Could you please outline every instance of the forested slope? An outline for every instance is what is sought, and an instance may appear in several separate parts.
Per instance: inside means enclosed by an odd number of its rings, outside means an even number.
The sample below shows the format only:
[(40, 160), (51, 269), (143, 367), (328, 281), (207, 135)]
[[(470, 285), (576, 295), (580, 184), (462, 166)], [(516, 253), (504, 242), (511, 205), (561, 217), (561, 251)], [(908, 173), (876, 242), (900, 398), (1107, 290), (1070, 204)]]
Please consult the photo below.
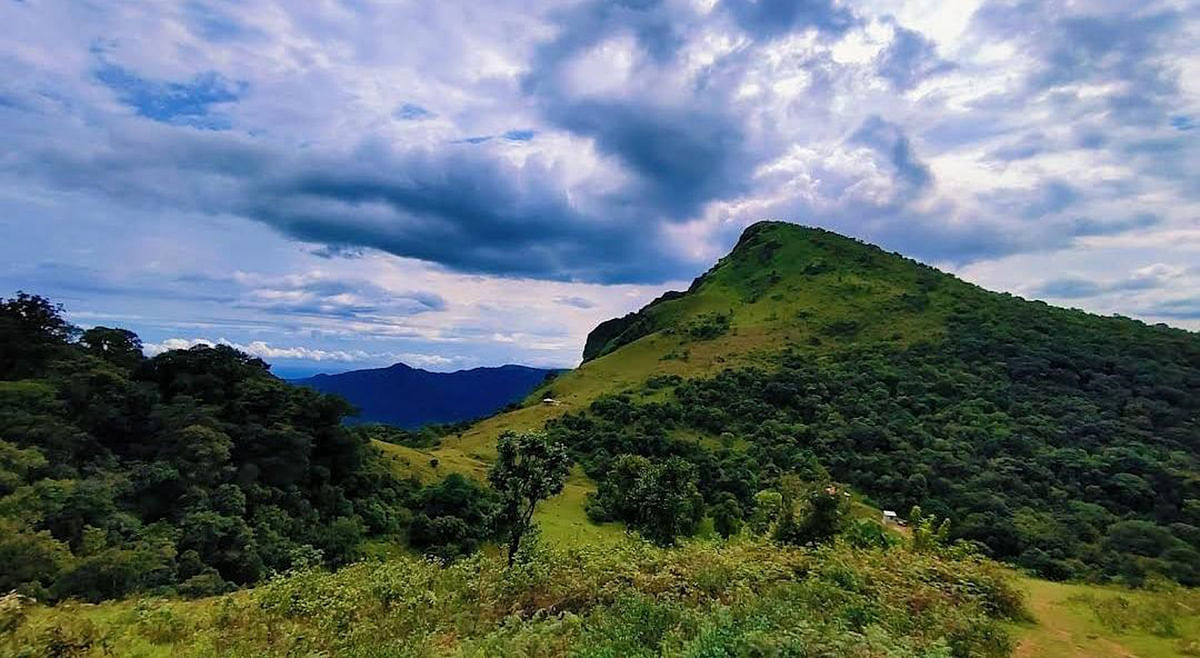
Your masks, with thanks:
[(73, 597), (95, 601), (139, 591), (204, 595), (259, 581), (274, 572), (315, 564), (337, 566), (359, 558), (371, 536), (448, 556), (472, 551), (489, 533), (490, 495), (479, 485), (455, 475), (427, 486), (393, 476), (366, 435), (341, 426), (349, 405), (342, 399), (291, 385), (271, 375), (265, 363), (227, 347), (196, 347), (144, 359), (137, 336), (125, 330), (97, 327), (81, 332), (64, 321), (57, 307), (40, 297), (23, 294), (0, 301), (0, 592), (15, 590), (47, 601)]
[(554, 394), (569, 402), (564, 413), (531, 407), (486, 421), (461, 443), (482, 455), (493, 428), (543, 424), (570, 446), (602, 492), (588, 510), (595, 519), (626, 519), (603, 494), (623, 454), (645, 456), (651, 470), (678, 456), (693, 468), (690, 478), (704, 498), (704, 506), (750, 515), (756, 492), (773, 486), (781, 474), (795, 472), (847, 482), (880, 506), (905, 511), (915, 503), (953, 520), (953, 536), (981, 542), (991, 554), (1051, 577), (1119, 578), (1136, 583), (1152, 572), (1191, 584), (1200, 583), (1200, 335), (1120, 317), (1102, 317), (987, 291), (895, 254), (825, 231), (769, 221), (749, 228), (733, 251), (683, 293), (670, 294), (617, 323), (605, 323), (589, 340), (586, 364), (552, 383)]

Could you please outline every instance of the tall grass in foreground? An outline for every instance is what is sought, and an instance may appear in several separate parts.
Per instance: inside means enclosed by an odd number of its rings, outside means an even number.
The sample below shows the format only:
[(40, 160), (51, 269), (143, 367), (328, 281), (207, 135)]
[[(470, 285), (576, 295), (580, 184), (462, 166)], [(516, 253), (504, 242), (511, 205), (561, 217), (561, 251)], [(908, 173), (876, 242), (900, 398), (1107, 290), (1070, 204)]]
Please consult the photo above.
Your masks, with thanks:
[(69, 604), (48, 608), (8, 598), (0, 612), (0, 656), (443, 656), (756, 656), (903, 657), (1007, 656), (1013, 645), (1001, 621), (1027, 617), (1022, 600), (1006, 572), (995, 563), (972, 557), (941, 557), (902, 550), (856, 550), (843, 545), (813, 550), (783, 548), (754, 540), (738, 540), (723, 545), (695, 542), (671, 550), (631, 541), (612, 548), (530, 549), (512, 570), (499, 557), (477, 555), (448, 566), (408, 557), (352, 565), (335, 572), (312, 570), (282, 575), (251, 591), (197, 601), (146, 599), (93, 606)]

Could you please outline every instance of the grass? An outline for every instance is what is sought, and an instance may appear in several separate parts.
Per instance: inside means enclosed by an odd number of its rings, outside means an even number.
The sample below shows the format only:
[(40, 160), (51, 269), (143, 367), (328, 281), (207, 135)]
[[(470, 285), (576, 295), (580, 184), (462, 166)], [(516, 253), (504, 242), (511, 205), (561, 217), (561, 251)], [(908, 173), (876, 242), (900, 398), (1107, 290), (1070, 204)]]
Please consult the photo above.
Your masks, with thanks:
[(717, 656), (744, 655), (949, 656), (952, 645), (963, 655), (1001, 658), (1010, 644), (1000, 619), (1021, 614), (1009, 575), (991, 563), (893, 551), (810, 550), (780, 547), (747, 537), (731, 543), (691, 542), (670, 551), (631, 540), (567, 550), (543, 547), (509, 570), (500, 556), (480, 554), (445, 567), (410, 555), (352, 565), (334, 573), (317, 570), (297, 572), (234, 595), (195, 601), (148, 598), (92, 606), (68, 605), (49, 608), (9, 597), (0, 601), (0, 656), (404, 656)]
[[(1020, 641), (1015, 656), (1026, 658), (1180, 658), (1200, 655), (1200, 591), (1170, 590), (1166, 592), (1135, 591), (1117, 587), (1052, 582), (1022, 577), (1019, 582), (1027, 597), (1027, 604), (1037, 622), (1016, 628)], [(1160, 627), (1152, 629), (1135, 623), (1140, 613), (1151, 613)], [(1168, 618), (1173, 629), (1171, 633), (1164, 633)]]
[(543, 540), (556, 546), (569, 547), (588, 545), (612, 545), (622, 540), (625, 535), (624, 527), (618, 523), (597, 524), (588, 519), (584, 510), (584, 504), (587, 494), (595, 490), (595, 485), (582, 471), (579, 467), (575, 466), (561, 494), (541, 503), (536, 511), (536, 518)]
[[(608, 545), (620, 539), (624, 534), (623, 526), (618, 523), (595, 524), (587, 518), (584, 507), (587, 494), (595, 490), (595, 484), (585, 474), (577, 464), (572, 470), (560, 494), (539, 504), (535, 515), (544, 540), (556, 545), (579, 546), (590, 544)], [(412, 476), (427, 484), (454, 472), (484, 482), (487, 476), (488, 462), (478, 457), (466, 454), (461, 448), (449, 447), (433, 450), (426, 450), (386, 443), (376, 442), (395, 472), (403, 476)], [(439, 460), (435, 468), (431, 463), (431, 459)]]

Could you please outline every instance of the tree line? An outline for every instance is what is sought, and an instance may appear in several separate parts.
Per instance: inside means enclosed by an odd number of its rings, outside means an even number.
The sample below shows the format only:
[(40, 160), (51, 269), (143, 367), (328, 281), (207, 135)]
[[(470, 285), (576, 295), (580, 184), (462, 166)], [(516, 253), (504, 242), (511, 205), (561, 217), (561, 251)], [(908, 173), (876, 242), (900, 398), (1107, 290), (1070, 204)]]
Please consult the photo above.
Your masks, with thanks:
[(503, 452), (490, 489), (455, 474), (428, 486), (392, 474), (370, 441), (379, 428), (347, 429), (341, 421), (353, 410), (343, 399), (290, 385), (270, 374), (267, 363), (226, 346), (198, 346), (145, 358), (139, 338), (128, 330), (100, 327), (81, 330), (66, 322), (59, 307), (42, 297), (22, 293), (0, 304), (0, 593), (14, 590), (46, 601), (73, 597), (96, 601), (140, 591), (204, 596), (259, 581), (270, 574), (312, 565), (339, 566), (364, 556), (374, 543), (404, 542), (428, 554), (453, 559), (501, 537), (514, 554), (529, 529), (533, 504), (560, 489), (570, 460), (562, 449), (534, 436), (504, 440), (515, 449)]

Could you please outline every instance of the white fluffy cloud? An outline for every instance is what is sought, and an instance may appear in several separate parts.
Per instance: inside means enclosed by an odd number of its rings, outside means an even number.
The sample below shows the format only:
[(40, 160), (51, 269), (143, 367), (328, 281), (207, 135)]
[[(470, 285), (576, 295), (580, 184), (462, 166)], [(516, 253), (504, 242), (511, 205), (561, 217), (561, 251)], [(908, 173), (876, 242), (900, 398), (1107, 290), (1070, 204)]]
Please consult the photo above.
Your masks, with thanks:
[(459, 360), (441, 355), (405, 352), (369, 352), (361, 350), (347, 351), (339, 350), (329, 351), (298, 346), (280, 347), (270, 345), (263, 341), (254, 341), (244, 344), (234, 342), (224, 338), (213, 340), (202, 338), (169, 338), (160, 342), (144, 344), (143, 351), (148, 356), (154, 356), (170, 350), (184, 350), (201, 345), (210, 346), (225, 345), (269, 362), (282, 361), (298, 361), (305, 362), (378, 365), (402, 362), (414, 366), (440, 370), (456, 365)]

